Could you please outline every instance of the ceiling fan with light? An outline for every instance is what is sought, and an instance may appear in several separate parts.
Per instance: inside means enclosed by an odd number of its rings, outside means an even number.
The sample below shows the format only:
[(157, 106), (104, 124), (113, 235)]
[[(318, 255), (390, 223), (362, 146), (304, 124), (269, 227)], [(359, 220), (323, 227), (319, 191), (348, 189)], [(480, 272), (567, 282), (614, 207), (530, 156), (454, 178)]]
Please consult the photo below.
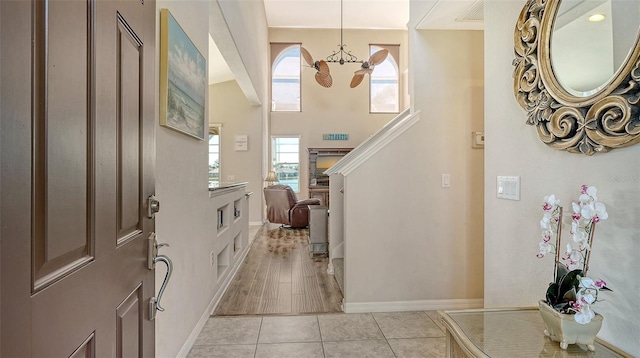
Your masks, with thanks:
[(371, 75), (375, 66), (385, 61), (389, 53), (388, 49), (381, 49), (370, 56), (368, 60), (360, 60), (349, 51), (345, 50), (346, 45), (343, 41), (343, 0), (341, 0), (341, 12), (340, 39), (339, 50), (332, 53), (324, 60), (318, 60), (314, 61), (313, 58), (305, 48), (301, 47), (301, 54), (308, 66), (313, 68), (317, 71), (315, 75), (316, 81), (322, 86), (328, 88), (332, 86), (333, 80), (330, 73), (328, 63), (338, 63), (343, 66), (346, 63), (361, 63), (361, 68), (356, 70), (350, 84), (350, 88), (355, 88), (361, 83), (366, 73)]

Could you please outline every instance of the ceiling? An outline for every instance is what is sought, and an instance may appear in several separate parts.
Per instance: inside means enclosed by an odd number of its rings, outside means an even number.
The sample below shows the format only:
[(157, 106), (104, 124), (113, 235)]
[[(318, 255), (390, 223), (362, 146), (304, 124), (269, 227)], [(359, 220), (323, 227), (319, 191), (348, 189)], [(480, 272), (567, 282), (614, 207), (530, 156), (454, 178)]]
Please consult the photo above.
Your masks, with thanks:
[[(263, 0), (267, 19), (268, 27), (297, 28), (341, 28), (341, 0)], [(343, 29), (406, 29), (409, 18), (410, 0), (342, 0), (342, 11)], [(415, 28), (434, 30), (482, 30), (483, 26), (482, 17), (484, 0), (417, 0), (414, 8), (425, 13)], [(210, 69), (209, 84), (216, 83), (234, 79), (212, 40), (210, 42)]]
[[(341, 0), (264, 0), (268, 26), (273, 27), (308, 28), (340, 28), (341, 12)], [(347, 29), (405, 29), (409, 18), (409, 0), (342, 0), (343, 27)]]

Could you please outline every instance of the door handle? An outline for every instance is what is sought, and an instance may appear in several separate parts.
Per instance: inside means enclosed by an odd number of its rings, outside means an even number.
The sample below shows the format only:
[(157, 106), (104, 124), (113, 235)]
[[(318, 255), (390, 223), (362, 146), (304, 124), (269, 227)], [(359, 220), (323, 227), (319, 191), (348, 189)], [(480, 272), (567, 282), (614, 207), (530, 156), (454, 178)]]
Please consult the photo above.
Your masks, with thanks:
[(171, 259), (165, 255), (159, 255), (154, 258), (154, 264), (158, 262), (163, 262), (167, 267), (167, 271), (157, 297), (152, 297), (149, 302), (149, 315), (151, 321), (155, 318), (156, 310), (161, 312), (166, 310), (160, 305), (162, 296), (167, 286), (171, 276), (173, 268)]
[(170, 279), (173, 269), (172, 261), (167, 255), (158, 255), (158, 251), (162, 246), (170, 246), (167, 243), (157, 244), (157, 237), (155, 233), (152, 233), (148, 239), (148, 260), (147, 267), (150, 271), (154, 269), (156, 263), (161, 262), (167, 266), (167, 271), (157, 297), (151, 297), (149, 301), (149, 320), (154, 320), (157, 311), (164, 311), (165, 309), (160, 305), (160, 301)]

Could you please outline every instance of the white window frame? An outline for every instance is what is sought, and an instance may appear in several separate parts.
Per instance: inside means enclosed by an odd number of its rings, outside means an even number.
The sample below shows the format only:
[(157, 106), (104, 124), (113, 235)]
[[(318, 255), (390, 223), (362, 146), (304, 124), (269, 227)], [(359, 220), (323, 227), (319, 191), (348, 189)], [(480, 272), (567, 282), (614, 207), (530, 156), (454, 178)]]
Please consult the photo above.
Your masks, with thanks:
[[(301, 43), (271, 43), (271, 60), (270, 87), (271, 112), (302, 112), (302, 70), (301, 66), (302, 62), (300, 50), (301, 46)], [(299, 58), (298, 73), (297, 77), (298, 81), (297, 108), (287, 109), (278, 109), (277, 104), (273, 98), (274, 86), (274, 81), (278, 81), (274, 77), (275, 68), (283, 59), (283, 55), (289, 51), (296, 48), (298, 49)], [(284, 77), (280, 80), (286, 80)], [(295, 77), (290, 78), (295, 80)]]
[(396, 71), (396, 82), (397, 86), (396, 109), (395, 111), (384, 111), (374, 110), (373, 105), (373, 85), (375, 70), (369, 77), (369, 113), (374, 114), (378, 114), (391, 113), (395, 114), (400, 113), (401, 103), (401, 90), (400, 67), (399, 55), (400, 49), (400, 45), (394, 44), (391, 45), (387, 44), (369, 44), (369, 50), (370, 54), (374, 53), (373, 47), (389, 49), (389, 55), (384, 61), (391, 61), (391, 63), (394, 67)]
[[(300, 135), (272, 135), (270, 143), (271, 148), (270, 155), (270, 164), (271, 170), (275, 171), (277, 176), (279, 180), (279, 184), (290, 185), (294, 191), (294, 192), (298, 193), (300, 192), (301, 174), (301, 165), (300, 161), (301, 157), (301, 151), (300, 153), (301, 144)], [(289, 138), (293, 138), (297, 139), (298, 151), (297, 160), (298, 170), (297, 185), (293, 185), (289, 184), (281, 178), (282, 173), (278, 171), (275, 167), (277, 165), (276, 160), (276, 149), (275, 140), (280, 138), (284, 139)], [(286, 164), (289, 162), (283, 162)]]
[(209, 123), (209, 129), (207, 138), (208, 148), (208, 164), (209, 162), (212, 151), (211, 153), (210, 149), (211, 147), (209, 143), (209, 135), (212, 135), (212, 130), (216, 130), (218, 134), (218, 153), (217, 151), (218, 157), (218, 181), (217, 185), (210, 180), (209, 173), (208, 176), (209, 187), (216, 186), (220, 184), (222, 176), (222, 144), (222, 138), (221, 134), (222, 128), (222, 124), (214, 123)]

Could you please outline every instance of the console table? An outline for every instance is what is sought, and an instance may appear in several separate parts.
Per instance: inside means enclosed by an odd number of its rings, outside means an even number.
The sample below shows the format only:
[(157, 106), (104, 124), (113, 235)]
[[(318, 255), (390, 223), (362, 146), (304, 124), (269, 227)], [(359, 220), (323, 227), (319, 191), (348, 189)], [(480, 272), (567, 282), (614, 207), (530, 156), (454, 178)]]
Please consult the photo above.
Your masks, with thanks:
[(569, 345), (568, 350), (562, 350), (557, 342), (553, 341), (544, 335), (544, 325), (537, 308), (525, 308), (523, 309), (494, 309), (472, 310), (448, 311), (440, 312), (441, 320), (446, 330), (446, 357), (450, 358), (467, 357), (605, 357), (632, 357), (597, 339), (595, 352), (590, 352), (585, 345)]

